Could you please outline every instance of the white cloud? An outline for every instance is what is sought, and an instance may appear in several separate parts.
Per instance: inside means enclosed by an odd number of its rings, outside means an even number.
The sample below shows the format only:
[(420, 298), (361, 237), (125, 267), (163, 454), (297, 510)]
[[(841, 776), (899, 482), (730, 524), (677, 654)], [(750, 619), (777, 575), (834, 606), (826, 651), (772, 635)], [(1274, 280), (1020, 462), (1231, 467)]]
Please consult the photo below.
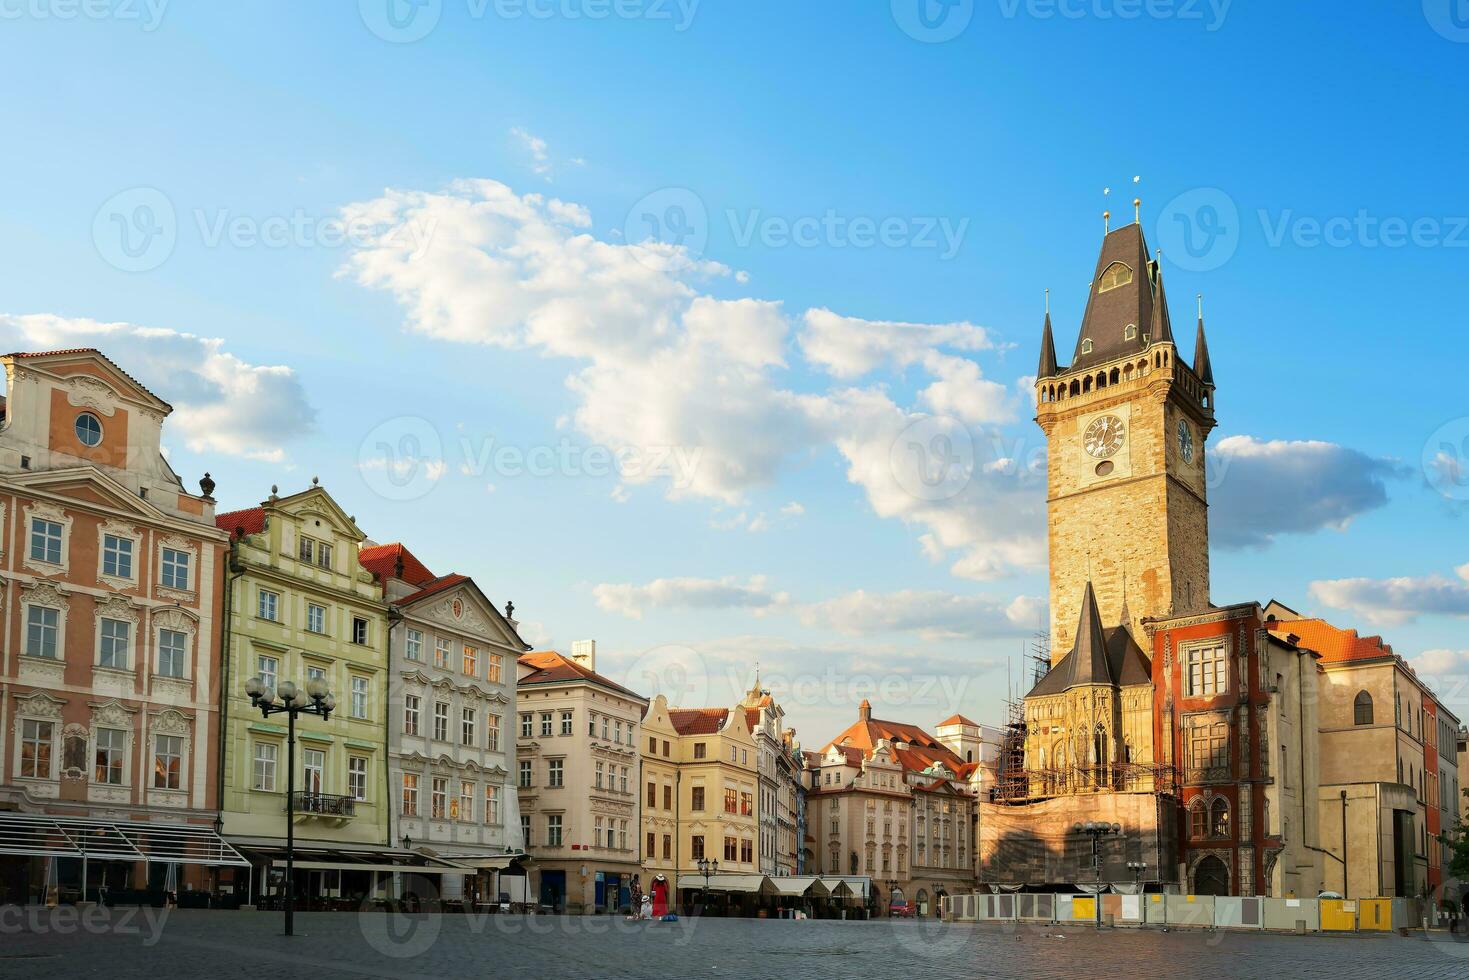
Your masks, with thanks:
[(793, 501), (781, 507), (780, 512), (783, 516), (792, 517), (797, 517), (805, 514), (805, 507), (799, 502)]
[(282, 444), (311, 430), (315, 415), (296, 373), (285, 365), (253, 365), (224, 350), (224, 341), (167, 329), (44, 314), (18, 315), (0, 314), (0, 346), (7, 350), (38, 350), (95, 346), (175, 409), (164, 429), (165, 440), (178, 436), (191, 452), (224, 454), (281, 463), (286, 457)]
[(946, 592), (905, 590), (886, 594), (857, 590), (831, 599), (800, 607), (800, 618), (805, 625), (838, 630), (844, 633), (863, 635), (880, 632), (910, 632), (927, 641), (961, 639), (985, 639), (1000, 635), (1030, 634), (1042, 625), (1047, 603), (1041, 599), (1023, 596), (1008, 600), (988, 596), (960, 595)]
[(1384, 579), (1352, 578), (1311, 582), (1310, 594), (1315, 600), (1335, 608), (1349, 610), (1378, 625), (1392, 626), (1412, 622), (1422, 615), (1443, 615), (1469, 617), (1469, 563), (1455, 569), (1458, 581), (1436, 574), (1420, 577), (1400, 577)]
[(550, 161), (547, 141), (519, 127), (514, 127), (510, 131), (522, 147), (530, 156), (533, 172), (540, 176), (550, 179), (552, 169)]
[(907, 367), (922, 361), (940, 348), (975, 352), (993, 349), (995, 345), (985, 329), (966, 322), (933, 325), (901, 322), (866, 320), (837, 314), (827, 308), (807, 310), (800, 342), (806, 360), (840, 379), (850, 380), (888, 366)]
[(1387, 481), (1401, 475), (1401, 468), (1392, 461), (1370, 457), (1359, 451), (1322, 441), (1262, 441), (1246, 435), (1224, 437), (1213, 450), (1210, 461), (1211, 481), (1211, 535), (1214, 543), (1226, 548), (1263, 547), (1283, 533), (1309, 533), (1325, 528), (1344, 530), (1356, 516), (1387, 503)]
[(1410, 664), (1420, 676), (1441, 677), (1448, 675), (1469, 674), (1469, 650), (1431, 649), (1410, 660)]
[(643, 585), (603, 583), (593, 587), (593, 594), (599, 608), (640, 620), (648, 609), (722, 609), (739, 608), (761, 610), (787, 602), (786, 593), (772, 593), (764, 576), (755, 576), (743, 583), (732, 577), (718, 579), (692, 578), (674, 578), (658, 579)]

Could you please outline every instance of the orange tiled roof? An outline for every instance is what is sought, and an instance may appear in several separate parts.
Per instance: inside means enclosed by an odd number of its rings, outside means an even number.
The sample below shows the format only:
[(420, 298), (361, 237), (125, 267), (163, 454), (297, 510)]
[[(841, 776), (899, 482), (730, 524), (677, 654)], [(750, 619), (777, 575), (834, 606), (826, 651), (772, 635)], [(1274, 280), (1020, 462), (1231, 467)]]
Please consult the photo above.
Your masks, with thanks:
[(225, 530), (233, 535), (237, 528), (243, 528), (245, 535), (260, 533), (264, 527), (264, 507), (255, 507), (246, 509), (217, 514), (215, 519), (217, 527)]
[(533, 672), (519, 680), (520, 685), (587, 680), (645, 702), (645, 698), (623, 686), (555, 651), (536, 651), (522, 655), (518, 663), (534, 668)]
[(695, 708), (691, 709), (669, 709), (669, 721), (680, 735), (703, 735), (714, 734), (722, 730), (730, 713), (729, 709), (719, 708)]
[(758, 708), (745, 708), (745, 715), (747, 726), (753, 733), (759, 726), (760, 709)]
[(375, 573), (384, 581), (394, 576), (398, 561), (401, 556), (403, 567), (401, 578), (410, 584), (421, 588), (438, 578), (400, 542), (361, 548), (358, 555), (360, 564), (368, 570)]
[(436, 594), (446, 589), (470, 580), (468, 576), (456, 573), (452, 573), (431, 581), (418, 591), (399, 600), (400, 604), (407, 605)]
[(1384, 643), (1381, 636), (1361, 637), (1355, 629), (1340, 629), (1319, 618), (1278, 621), (1266, 623), (1272, 631), (1297, 635), (1301, 646), (1319, 653), (1324, 663), (1339, 663), (1375, 659), (1395, 656), (1392, 647)]
[(827, 746), (852, 747), (861, 751), (864, 758), (870, 758), (877, 743), (884, 738), (894, 743), (901, 742), (908, 743), (908, 748), (894, 750), (899, 762), (909, 771), (923, 771), (937, 761), (953, 772), (964, 763), (955, 753), (917, 726), (868, 717), (860, 719), (830, 742)]
[(976, 727), (980, 727), (978, 723), (971, 720), (960, 714), (956, 714), (939, 723), (937, 727), (944, 727), (958, 725)]

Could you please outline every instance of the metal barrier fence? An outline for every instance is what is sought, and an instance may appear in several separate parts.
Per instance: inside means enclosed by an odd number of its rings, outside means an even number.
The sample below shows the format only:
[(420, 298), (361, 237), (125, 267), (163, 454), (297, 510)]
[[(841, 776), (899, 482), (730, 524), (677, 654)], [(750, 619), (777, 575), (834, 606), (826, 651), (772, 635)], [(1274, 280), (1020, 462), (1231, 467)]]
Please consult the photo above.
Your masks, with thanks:
[(947, 897), (941, 911), (947, 920), (963, 922), (1022, 922), (1052, 924), (1085, 924), (1100, 921), (1120, 927), (1158, 926), (1236, 930), (1298, 932), (1332, 932), (1387, 931), (1421, 926), (1424, 909), (1422, 900), (1386, 898), (1347, 900), (1157, 894), (1131, 895), (1109, 894), (1101, 896), (1100, 916), (1097, 896), (1077, 894), (974, 893)]

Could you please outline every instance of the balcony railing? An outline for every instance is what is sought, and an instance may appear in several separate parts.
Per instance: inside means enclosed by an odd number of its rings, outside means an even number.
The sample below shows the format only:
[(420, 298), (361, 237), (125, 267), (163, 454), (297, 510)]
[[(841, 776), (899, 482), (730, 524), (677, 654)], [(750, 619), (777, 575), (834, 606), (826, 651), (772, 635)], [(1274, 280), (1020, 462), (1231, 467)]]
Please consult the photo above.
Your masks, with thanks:
[(305, 791), (299, 791), (294, 794), (294, 809), (297, 814), (307, 814), (340, 818), (349, 818), (355, 816), (355, 798), (350, 796), (327, 794)]

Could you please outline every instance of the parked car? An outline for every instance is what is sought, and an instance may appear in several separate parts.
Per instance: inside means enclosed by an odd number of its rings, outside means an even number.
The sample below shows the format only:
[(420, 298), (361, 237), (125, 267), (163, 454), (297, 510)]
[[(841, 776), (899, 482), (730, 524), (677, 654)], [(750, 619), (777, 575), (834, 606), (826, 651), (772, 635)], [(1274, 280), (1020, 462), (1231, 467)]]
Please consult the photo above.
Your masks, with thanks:
[(915, 910), (913, 906), (907, 903), (894, 903), (890, 905), (889, 915), (893, 918), (912, 918), (915, 914)]

